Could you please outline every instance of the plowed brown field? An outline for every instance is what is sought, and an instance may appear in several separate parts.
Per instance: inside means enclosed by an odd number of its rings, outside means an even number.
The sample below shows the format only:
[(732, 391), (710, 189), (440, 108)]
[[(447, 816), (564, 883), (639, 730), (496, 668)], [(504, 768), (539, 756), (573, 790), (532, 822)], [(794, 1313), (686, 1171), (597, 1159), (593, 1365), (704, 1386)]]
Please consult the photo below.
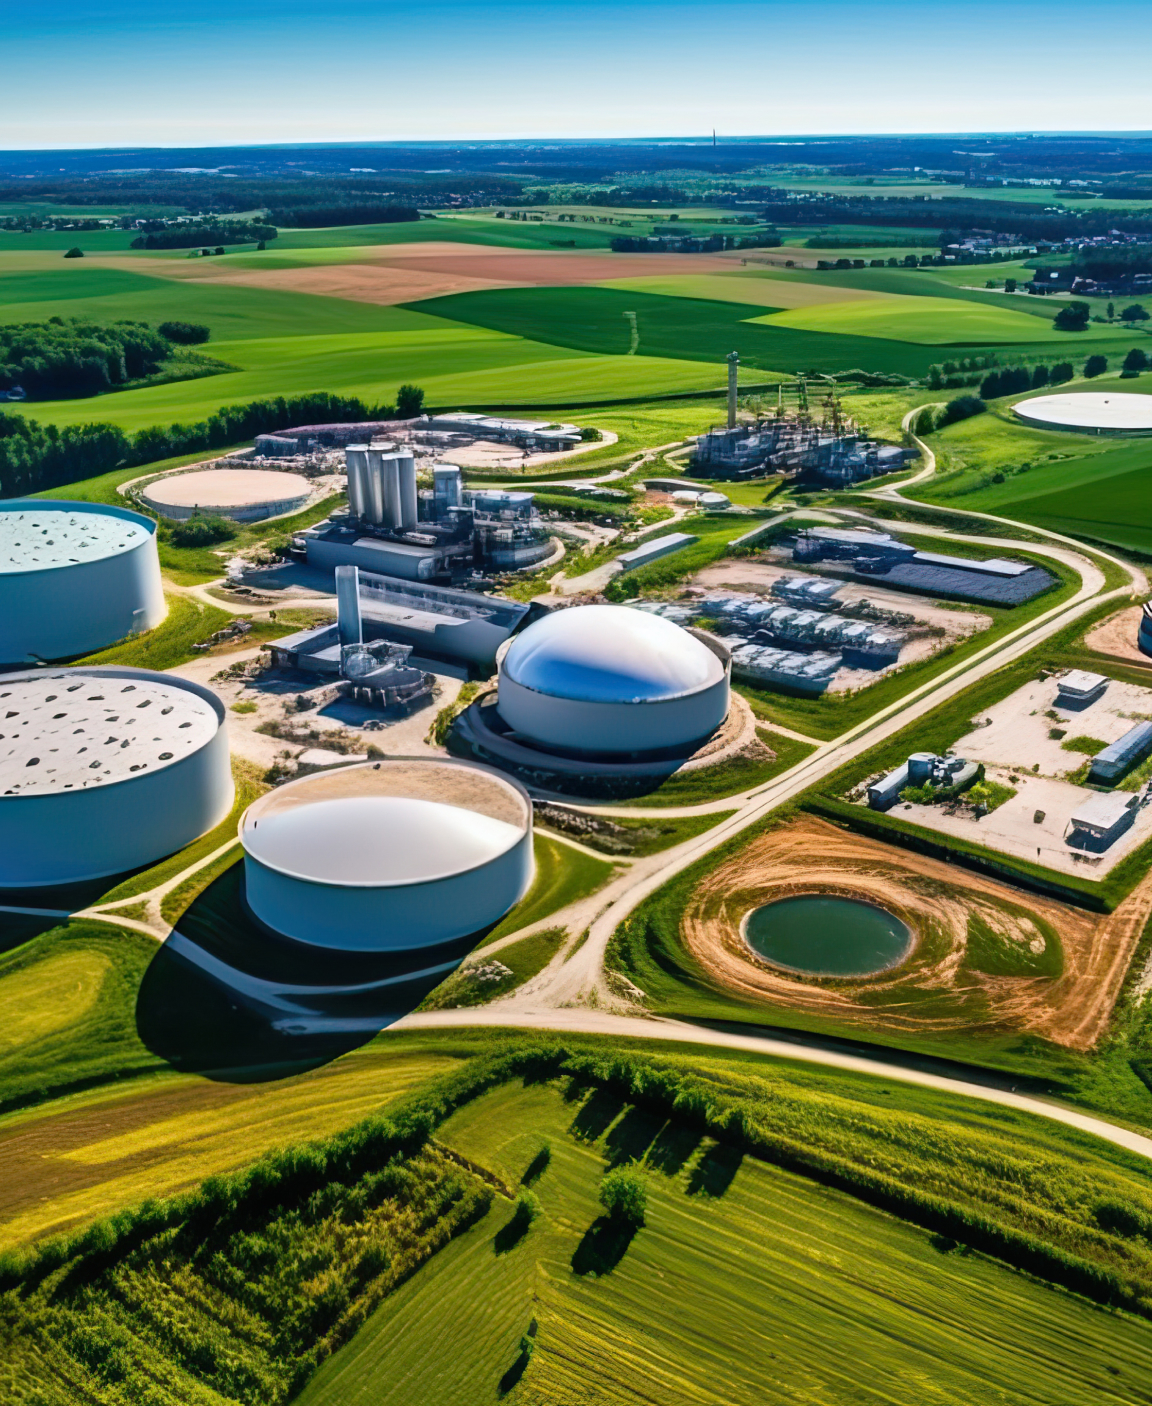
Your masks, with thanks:
[[(162, 277), (317, 294), (383, 305), (413, 302), (450, 294), (505, 287), (584, 285), (620, 278), (691, 273), (732, 272), (732, 262), (713, 256), (622, 254), (608, 252), (568, 253), (431, 242), (427, 243), (348, 247), (347, 261), (306, 264), (293, 268), (262, 268), (240, 267), (210, 260), (158, 259), (148, 261), (146, 272)], [(140, 272), (145, 267), (139, 259), (113, 258), (100, 259), (101, 264)]]
[[(1152, 876), (1146, 878), (1110, 916), (1096, 915), (905, 850), (899, 850), (807, 816), (762, 836), (700, 883), (686, 906), (682, 929), (687, 946), (713, 979), (739, 994), (884, 1031), (1028, 1032), (1076, 1050), (1088, 1050), (1104, 1033), (1136, 944), (1152, 909)], [(899, 916), (914, 933), (913, 951), (901, 966), (867, 979), (803, 979), (758, 959), (744, 941), (740, 923), (750, 910), (773, 900), (802, 893), (820, 893), (867, 900)], [(1063, 949), (1063, 973), (1058, 976), (991, 976), (966, 966), (969, 916), (977, 917), (1007, 944), (1039, 945), (1045, 926), (1057, 933)]]

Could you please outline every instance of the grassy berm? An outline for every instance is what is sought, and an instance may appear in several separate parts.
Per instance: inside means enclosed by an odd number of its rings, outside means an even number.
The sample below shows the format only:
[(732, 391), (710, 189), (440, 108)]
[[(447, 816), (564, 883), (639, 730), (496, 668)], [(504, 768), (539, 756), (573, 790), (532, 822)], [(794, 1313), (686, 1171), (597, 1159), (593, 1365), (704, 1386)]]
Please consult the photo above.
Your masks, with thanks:
[[(294, 1399), (311, 1406), (456, 1406), (506, 1399), (535, 1406), (623, 1403), (925, 1403), (954, 1406), (1040, 1402), (1074, 1406), (1152, 1401), (1144, 1369), (1152, 1342), (1152, 1173), (1142, 1160), (1037, 1119), (920, 1090), (735, 1055), (685, 1056), (672, 1047), (610, 1054), (591, 1041), (521, 1044), (493, 1055), (478, 1034), (472, 1061), (398, 1110), (319, 1143), (276, 1153), (248, 1169), (0, 1260), (0, 1400), (54, 1406), (86, 1401), (106, 1406), (274, 1406)], [(605, 1172), (629, 1163), (642, 1178), (647, 1208), (631, 1221), (605, 1211), (598, 1195)]]

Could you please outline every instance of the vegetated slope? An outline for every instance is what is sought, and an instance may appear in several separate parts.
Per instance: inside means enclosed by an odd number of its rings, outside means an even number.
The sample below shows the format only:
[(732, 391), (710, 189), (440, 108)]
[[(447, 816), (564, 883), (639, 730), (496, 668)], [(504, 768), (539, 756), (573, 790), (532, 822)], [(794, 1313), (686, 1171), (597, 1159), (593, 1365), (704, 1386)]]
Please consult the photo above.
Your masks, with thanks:
[(609, 287), (512, 289), (453, 295), (408, 305), (416, 310), (588, 351), (626, 355), (631, 344), (631, 319), (624, 314), (635, 313), (641, 355), (721, 362), (735, 349), (747, 366), (780, 371), (798, 371), (813, 368), (834, 372), (857, 368), (916, 376), (923, 375), (939, 353), (911, 342), (827, 331), (805, 331), (765, 315), (764, 305), (663, 296)]
[[(938, 1402), (1020, 1401), (1029, 1383), (1054, 1383), (1038, 1400), (1147, 1402), (1141, 1370), (1152, 1332), (1143, 1318), (1098, 1310), (960, 1247), (975, 1247), (1096, 1298), (1152, 1315), (1152, 1254), (1143, 1232), (1152, 1222), (1152, 1174), (1143, 1159), (1034, 1118), (917, 1089), (733, 1054), (649, 1050), (609, 1052), (597, 1040), (500, 1044), (397, 1111), (315, 1144), (284, 1150), (173, 1202), (149, 1204), (0, 1263), (0, 1377), (10, 1397), (55, 1406), (73, 1402), (271, 1406), (294, 1393), (335, 1348), (366, 1326), (302, 1399), (313, 1402), (428, 1401), (470, 1403), (518, 1384), (524, 1402), (651, 1400), (649, 1382), (660, 1382), (659, 1401), (889, 1401), (894, 1372), (907, 1381), (902, 1400), (931, 1380)], [(597, 1174), (636, 1160), (649, 1184), (647, 1223), (641, 1228), (598, 1214)], [(486, 1214), (495, 1192), (501, 1209), (470, 1242), (389, 1301), (414, 1268)], [(527, 1180), (538, 1199), (514, 1211), (509, 1202)]]
[[(607, 1093), (566, 1093), (552, 1086), (512, 1084), (487, 1094), (452, 1116), (438, 1133), (444, 1143), (514, 1186), (546, 1161), (531, 1183), (541, 1214), (520, 1239), (502, 1207), (462, 1236), (394, 1295), (300, 1395), (301, 1406), (367, 1406), (386, 1397), (392, 1406), (469, 1406), (503, 1390), (526, 1406), (599, 1403), (834, 1404), (892, 1402), (1005, 1403), (1036, 1399), (1075, 1403), (1146, 1400), (1138, 1361), (1149, 1349), (1144, 1326), (1099, 1312), (900, 1222)], [(648, 1189), (647, 1223), (633, 1235), (606, 1219), (596, 1197), (602, 1171), (635, 1158), (643, 1161)], [(525, 1362), (519, 1344), (535, 1321), (534, 1349)], [(735, 1071), (712, 1068), (710, 1076), (725, 1080)]]
[(128, 317), (155, 325), (166, 320), (183, 320), (210, 325), (214, 342), (268, 338), (415, 330), (426, 323), (395, 309), (308, 294), (162, 277), (150, 271), (143, 259), (141, 270), (86, 266), (0, 273), (0, 322), (9, 323), (38, 320), (48, 316), (83, 317), (102, 322)]

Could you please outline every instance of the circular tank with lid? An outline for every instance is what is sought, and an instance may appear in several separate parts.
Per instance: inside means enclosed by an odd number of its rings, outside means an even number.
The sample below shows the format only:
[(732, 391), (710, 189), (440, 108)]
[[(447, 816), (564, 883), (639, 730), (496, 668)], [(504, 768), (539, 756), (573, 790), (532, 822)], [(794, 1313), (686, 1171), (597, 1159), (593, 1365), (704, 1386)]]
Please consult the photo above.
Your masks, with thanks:
[(129, 635), (158, 626), (166, 612), (155, 539), (156, 523), (141, 514), (108, 505), (45, 499), (17, 499), (0, 502), (0, 666), (80, 656), (103, 648)]
[(233, 802), (233, 789), (223, 704), (210, 690), (185, 680), (141, 669), (78, 667), (0, 674), (0, 888), (26, 888), (71, 883), (126, 872), (179, 850), (224, 820)]
[(620, 605), (587, 605), (552, 611), (512, 638), (499, 657), (498, 713), (515, 734), (545, 749), (565, 754), (638, 755), (692, 747), (713, 733), (726, 717), (729, 703), (730, 661), (694, 634), (662, 617)]
[(532, 807), (525, 790), (512, 780), (472, 764), (434, 758), (391, 758), (314, 774), (279, 787), (249, 806), (241, 823), (247, 902), (256, 918), (273, 931), (306, 944), (355, 951), (400, 951), (433, 947), (467, 937), (501, 918), (524, 894), (533, 876)]

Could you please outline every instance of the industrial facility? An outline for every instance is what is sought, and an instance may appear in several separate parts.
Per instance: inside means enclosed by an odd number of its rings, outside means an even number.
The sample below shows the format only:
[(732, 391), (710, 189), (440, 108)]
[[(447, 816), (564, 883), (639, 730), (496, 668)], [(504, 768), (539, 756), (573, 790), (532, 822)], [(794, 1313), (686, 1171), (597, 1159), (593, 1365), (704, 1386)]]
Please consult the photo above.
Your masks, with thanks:
[(0, 888), (21, 888), (71, 883), (124, 872), (155, 861), (186, 846), (226, 817), (234, 799), (223, 705), (209, 689), (172, 676), (128, 668), (40, 669), (0, 675)]
[(471, 764), (438, 759), (392, 758), (313, 775), (288, 783), (260, 798), (246, 811), (241, 824), (247, 904), (257, 919), (274, 933), (314, 946), (351, 951), (401, 952), (417, 949), (443, 957), (451, 944), (468, 939), (501, 918), (525, 893), (533, 876), (532, 805), (517, 782)]
[(915, 448), (884, 444), (867, 438), (852, 418), (844, 412), (834, 382), (810, 388), (805, 378), (778, 386), (775, 414), (737, 423), (730, 380), (730, 409), (727, 425), (700, 436), (692, 460), (695, 474), (702, 478), (743, 481), (781, 472), (797, 480), (834, 488), (846, 486), (901, 470), (920, 456)]
[(400, 657), (389, 646), (406, 647), (424, 657), (466, 664), (486, 673), (494, 669), (498, 649), (538, 608), (520, 602), (479, 593), (372, 575), (354, 566), (336, 566), (338, 622), (300, 631), (270, 643), (274, 666), (349, 678), (342, 670), (351, 657), (368, 652), (382, 664)]
[(163, 517), (175, 520), (185, 520), (196, 515), (225, 517), (238, 522), (251, 522), (292, 513), (306, 506), (313, 494), (311, 482), (301, 474), (254, 468), (212, 468), (164, 475), (145, 485), (139, 495), (140, 501)]
[(711, 592), (695, 602), (644, 603), (634, 607), (679, 624), (701, 623), (720, 633), (731, 652), (733, 676), (758, 686), (776, 686), (816, 695), (828, 689), (841, 667), (883, 669), (896, 663), (908, 636), (890, 621), (909, 622), (909, 617), (881, 610), (864, 601), (848, 606), (836, 599), (840, 584), (819, 578), (785, 578), (773, 584), (772, 593), (778, 600), (765, 600), (758, 595)]
[(662, 752), (691, 750), (719, 727), (728, 712), (730, 666), (726, 658), (692, 633), (664, 619), (619, 605), (587, 605), (551, 612), (526, 627), (503, 649), (499, 659), (499, 715), (515, 735), (536, 747), (562, 754), (633, 757)]
[(938, 800), (952, 799), (961, 794), (983, 777), (984, 769), (980, 763), (949, 755), (942, 756), (927, 752), (911, 753), (905, 762), (868, 787), (868, 804), (873, 810), (888, 810), (899, 799), (906, 788), (932, 788), (938, 792)]
[(348, 508), (294, 538), (294, 550), (311, 565), (329, 571), (340, 565), (355, 565), (366, 571), (410, 581), (446, 583), (467, 578), (478, 568), (501, 571), (518, 570), (539, 564), (553, 554), (554, 546), (529, 493), (463, 490), (460, 468), (445, 463), (432, 466), (433, 489), (419, 491), (413, 450), (386, 445), (349, 445), (345, 451), (348, 486)]
[(448, 446), (455, 447), (478, 440), (513, 444), (527, 451), (538, 453), (562, 452), (574, 449), (583, 442), (583, 430), (577, 425), (542, 421), (532, 421), (495, 417), (473, 412), (453, 412), (421, 418), (412, 428), (416, 437), (425, 441), (438, 441)]
[(166, 615), (155, 537), (156, 523), (137, 513), (111, 506), (56, 500), (17, 499), (0, 502), (0, 666), (81, 656), (106, 647), (129, 635), (156, 627)]
[(1006, 606), (1022, 604), (1058, 584), (1054, 575), (1040, 567), (1002, 558), (978, 559), (923, 552), (887, 534), (863, 530), (848, 530), (819, 526), (799, 532), (791, 555), (796, 562), (810, 563), (827, 561), (846, 564), (855, 577), (912, 593)]

